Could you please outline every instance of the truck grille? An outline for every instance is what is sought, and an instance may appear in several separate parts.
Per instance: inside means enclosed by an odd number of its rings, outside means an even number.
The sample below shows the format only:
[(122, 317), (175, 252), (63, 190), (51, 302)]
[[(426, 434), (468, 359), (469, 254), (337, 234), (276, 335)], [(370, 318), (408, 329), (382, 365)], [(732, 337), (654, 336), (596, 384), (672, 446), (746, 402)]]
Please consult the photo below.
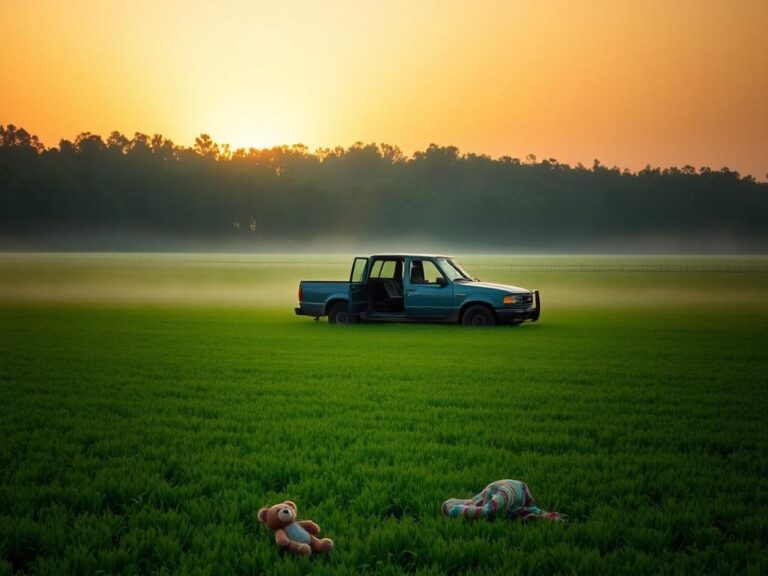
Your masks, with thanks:
[(509, 307), (513, 309), (521, 309), (521, 310), (530, 308), (533, 304), (533, 294), (522, 294), (517, 296), (518, 301), (510, 306)]

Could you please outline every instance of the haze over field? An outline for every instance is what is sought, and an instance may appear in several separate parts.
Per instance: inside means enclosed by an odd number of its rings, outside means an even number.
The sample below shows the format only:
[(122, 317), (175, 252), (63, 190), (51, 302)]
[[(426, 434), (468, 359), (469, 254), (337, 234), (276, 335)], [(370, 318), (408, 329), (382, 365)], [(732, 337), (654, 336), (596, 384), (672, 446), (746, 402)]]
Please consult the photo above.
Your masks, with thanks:
[[(301, 279), (348, 280), (353, 255), (282, 254), (268, 255), (222, 254), (75, 254), (6, 254), (0, 254), (0, 305), (118, 305), (242, 307), (246, 309), (274, 309), (289, 313), (297, 302), (296, 288)], [(457, 258), (464, 268), (482, 280), (541, 289), (547, 310), (580, 309), (598, 310), (639, 309), (686, 309), (705, 306), (725, 309), (735, 306), (768, 312), (768, 258), (763, 257), (522, 256), (464, 255)]]

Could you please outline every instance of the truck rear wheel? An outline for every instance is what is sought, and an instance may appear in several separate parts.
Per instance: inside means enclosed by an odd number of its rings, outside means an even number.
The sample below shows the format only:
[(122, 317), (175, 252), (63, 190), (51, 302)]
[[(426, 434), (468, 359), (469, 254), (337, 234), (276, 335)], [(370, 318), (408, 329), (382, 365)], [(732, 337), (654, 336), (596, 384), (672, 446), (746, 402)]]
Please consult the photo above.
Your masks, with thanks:
[(336, 302), (331, 305), (328, 310), (328, 322), (331, 324), (349, 324), (353, 323), (352, 317), (349, 313), (347, 304), (343, 302)]
[(493, 312), (485, 306), (481, 305), (475, 305), (468, 308), (465, 312), (462, 318), (462, 326), (469, 326), (480, 327), (489, 326), (495, 326), (496, 322)]

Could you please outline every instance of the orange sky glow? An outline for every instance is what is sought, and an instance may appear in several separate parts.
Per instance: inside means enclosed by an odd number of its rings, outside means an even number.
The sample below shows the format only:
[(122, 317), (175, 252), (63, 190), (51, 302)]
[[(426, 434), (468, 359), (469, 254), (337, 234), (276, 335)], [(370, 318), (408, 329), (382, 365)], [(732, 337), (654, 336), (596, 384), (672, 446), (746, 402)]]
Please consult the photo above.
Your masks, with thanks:
[(232, 147), (303, 143), (311, 148), (351, 144), (356, 141), (397, 144), (408, 154), (434, 143), (458, 146), (462, 151), (523, 158), (530, 153), (572, 164), (600, 159), (603, 164), (639, 169), (645, 166), (726, 166), (765, 181), (768, 170), (768, 0), (528, 1), (471, 1), (427, 0), (266, 2), (62, 1), (0, 0), (0, 123), (25, 127), (50, 147), (81, 132), (161, 133), (178, 144), (190, 145), (201, 131)]

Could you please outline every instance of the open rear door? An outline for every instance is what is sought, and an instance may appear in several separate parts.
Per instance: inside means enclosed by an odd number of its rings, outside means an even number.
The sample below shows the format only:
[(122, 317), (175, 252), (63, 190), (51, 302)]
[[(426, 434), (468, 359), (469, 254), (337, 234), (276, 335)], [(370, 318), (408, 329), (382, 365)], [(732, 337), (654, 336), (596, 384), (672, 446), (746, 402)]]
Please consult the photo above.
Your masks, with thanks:
[(367, 311), (368, 305), (368, 291), (367, 276), (368, 258), (362, 257), (357, 257), (354, 260), (350, 276), (350, 295), (349, 299), (350, 305), (350, 313), (359, 314)]

